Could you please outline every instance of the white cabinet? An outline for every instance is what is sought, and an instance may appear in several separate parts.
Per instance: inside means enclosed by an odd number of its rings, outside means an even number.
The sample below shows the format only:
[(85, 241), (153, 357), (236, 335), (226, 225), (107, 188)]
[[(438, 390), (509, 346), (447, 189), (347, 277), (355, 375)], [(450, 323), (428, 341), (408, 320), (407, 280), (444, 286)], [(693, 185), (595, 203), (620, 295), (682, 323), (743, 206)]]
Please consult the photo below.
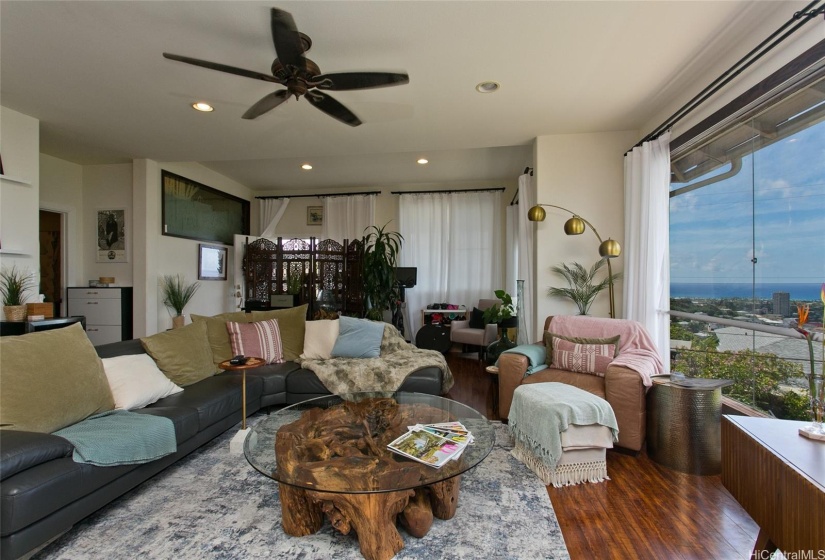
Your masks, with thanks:
[(109, 288), (68, 288), (68, 316), (86, 316), (86, 331), (89, 338), (95, 346), (132, 338), (132, 287), (113, 287)]

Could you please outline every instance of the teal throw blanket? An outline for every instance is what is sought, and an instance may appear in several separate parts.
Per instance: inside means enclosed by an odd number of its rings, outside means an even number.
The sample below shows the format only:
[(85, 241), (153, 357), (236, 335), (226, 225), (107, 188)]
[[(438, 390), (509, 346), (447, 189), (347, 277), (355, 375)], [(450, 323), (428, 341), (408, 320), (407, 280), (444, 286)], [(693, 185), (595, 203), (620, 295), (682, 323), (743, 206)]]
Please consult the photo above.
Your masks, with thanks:
[[(527, 344), (525, 345), (520, 345), (514, 348), (506, 350), (501, 353), (515, 353), (523, 355), (527, 357), (529, 362), (529, 366), (525, 373), (525, 377), (547, 368), (546, 361), (546, 349), (544, 345), (534, 344)], [(495, 365), (499, 365), (497, 361)]]
[(618, 440), (618, 425), (612, 408), (607, 401), (591, 393), (563, 383), (549, 382), (520, 385), (515, 391), (509, 415), (509, 425), (514, 438), (519, 441), (546, 465), (551, 469), (555, 468), (562, 455), (561, 435), (571, 424), (583, 426), (597, 424), (611, 428), (614, 442)]
[(173, 421), (168, 418), (146, 414), (140, 414), (122, 410), (115, 410), (92, 416), (71, 426), (61, 429), (53, 434), (64, 438), (74, 445), (73, 460), (79, 463), (87, 463), (99, 466), (112, 466), (145, 463), (176, 452), (176, 439)]

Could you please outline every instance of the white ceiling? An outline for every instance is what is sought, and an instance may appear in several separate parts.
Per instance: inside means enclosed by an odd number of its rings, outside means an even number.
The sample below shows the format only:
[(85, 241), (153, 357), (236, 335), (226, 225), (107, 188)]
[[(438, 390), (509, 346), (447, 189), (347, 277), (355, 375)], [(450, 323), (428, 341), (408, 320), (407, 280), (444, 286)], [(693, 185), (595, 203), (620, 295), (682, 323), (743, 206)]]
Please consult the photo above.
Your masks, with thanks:
[[(747, 37), (760, 20), (790, 6), (782, 1), (433, 1), (306, 1), (298, 2), (100, 1), (14, 2), (0, 1), (0, 104), (41, 121), (41, 152), (79, 164), (117, 163), (143, 157), (159, 161), (197, 161), (253, 189), (265, 191), (513, 179), (532, 161), (531, 141), (539, 135), (640, 129), (650, 117), (671, 105), (676, 97), (707, 85), (695, 82), (705, 67), (744, 38), (755, 44), (764, 37)], [(331, 94), (360, 117), (364, 125), (353, 129), (325, 115), (303, 100), (292, 100), (251, 122), (240, 118), (249, 106), (280, 86), (163, 59), (164, 51), (267, 73), (274, 57), (269, 21), (269, 7), (286, 9), (314, 43), (307, 55), (326, 72), (365, 70), (406, 71), (411, 76), (409, 85), (371, 90), (335, 92)], [(479, 95), (473, 87), (484, 79), (502, 83), (500, 92)], [(200, 114), (188, 106), (198, 99), (215, 105), (214, 113)], [(316, 167), (308, 173), (298, 167), (307, 160)], [(414, 163), (422, 155), (432, 161), (426, 167)]]

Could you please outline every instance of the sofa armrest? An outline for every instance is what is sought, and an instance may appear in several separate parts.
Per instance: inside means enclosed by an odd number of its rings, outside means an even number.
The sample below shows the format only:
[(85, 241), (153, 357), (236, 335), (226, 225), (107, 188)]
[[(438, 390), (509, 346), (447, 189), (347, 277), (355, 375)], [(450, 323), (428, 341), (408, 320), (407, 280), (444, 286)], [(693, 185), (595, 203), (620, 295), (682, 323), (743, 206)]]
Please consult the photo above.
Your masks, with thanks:
[(465, 320), (453, 320), (450, 324), (450, 328), (453, 329), (464, 329), (469, 328), (469, 323), (471, 322), (467, 319), (463, 319)]
[(521, 354), (511, 353), (502, 353), (498, 360), (499, 374), (499, 381), (498, 385), (499, 395), (499, 416), (502, 420), (508, 418), (508, 416), (515, 389), (520, 385), (529, 366), (529, 361), (527, 357)]
[(13, 430), (0, 430), (0, 480), (3, 480), (34, 466), (56, 459), (71, 456), (75, 447), (65, 439), (51, 434)]
[(639, 373), (627, 368), (620, 366), (609, 365), (605, 377), (605, 397), (613, 409), (620, 428), (618, 446), (639, 452), (644, 444), (646, 432), (646, 389)]

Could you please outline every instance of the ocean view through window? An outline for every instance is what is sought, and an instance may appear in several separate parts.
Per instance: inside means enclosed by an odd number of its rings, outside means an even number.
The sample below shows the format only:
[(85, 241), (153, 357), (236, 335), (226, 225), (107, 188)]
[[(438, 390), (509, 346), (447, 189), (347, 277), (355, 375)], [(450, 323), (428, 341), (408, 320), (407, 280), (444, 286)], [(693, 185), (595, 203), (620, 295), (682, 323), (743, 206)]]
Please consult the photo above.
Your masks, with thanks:
[[(735, 384), (722, 393), (771, 416), (808, 420), (808, 382), (811, 366), (807, 341), (779, 334), (782, 327), (793, 329), (797, 326), (797, 304), (806, 304), (811, 308), (806, 329), (822, 332), (823, 316), (822, 292), (825, 274), (825, 80), (821, 78), (750, 117), (733, 124), (687, 152), (673, 158), (670, 212), (671, 311), (691, 314), (693, 318), (671, 317), (671, 369), (693, 376), (733, 379)], [(825, 348), (816, 341), (814, 368), (821, 373)], [(748, 328), (748, 324), (779, 328), (773, 333)]]

